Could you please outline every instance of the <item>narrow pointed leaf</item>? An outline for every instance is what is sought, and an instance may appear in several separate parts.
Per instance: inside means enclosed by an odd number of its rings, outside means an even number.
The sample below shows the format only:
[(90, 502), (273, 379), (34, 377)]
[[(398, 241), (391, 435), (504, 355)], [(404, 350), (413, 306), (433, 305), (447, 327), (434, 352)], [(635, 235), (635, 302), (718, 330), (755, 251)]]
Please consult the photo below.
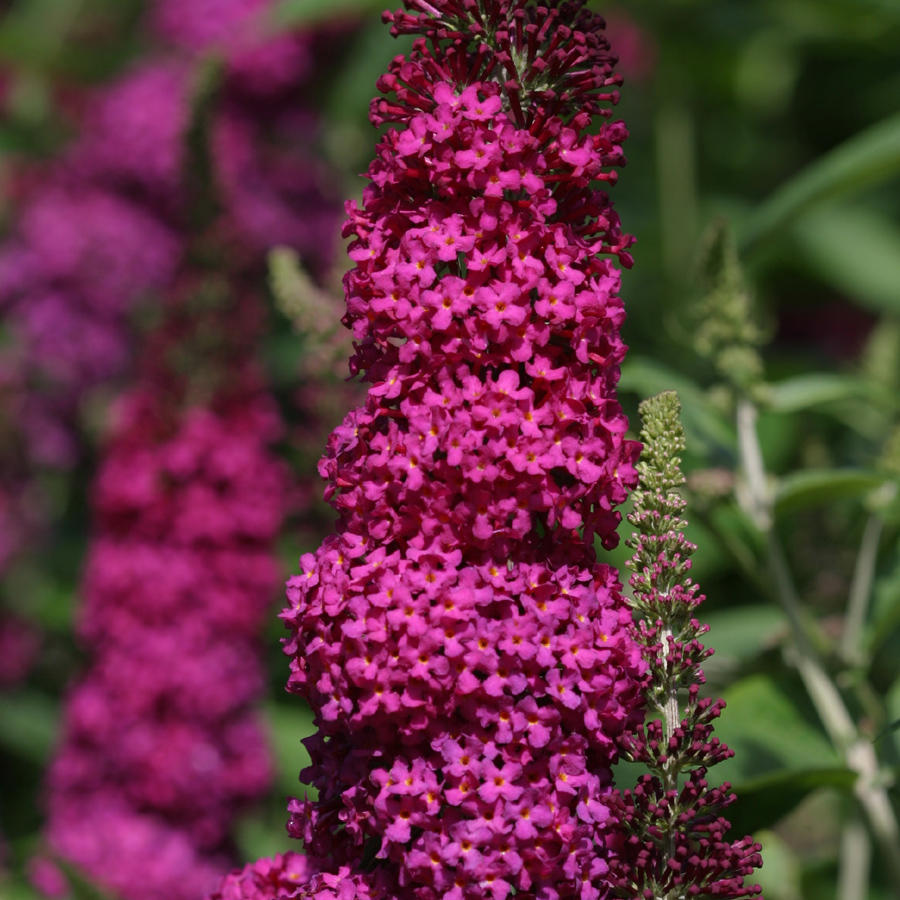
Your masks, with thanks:
[(793, 234), (800, 259), (818, 279), (835, 288), (857, 304), (879, 312), (900, 314), (900, 230), (886, 215), (864, 208), (828, 208), (798, 221)]
[(775, 191), (746, 222), (741, 234), (741, 245), (746, 252), (763, 244), (779, 231), (817, 204), (830, 199), (882, 183), (900, 172), (900, 114), (895, 114), (847, 140), (808, 166)]
[(782, 514), (805, 508), (824, 505), (834, 500), (852, 497), (862, 498), (872, 490), (884, 484), (891, 476), (868, 470), (846, 468), (800, 471), (787, 476), (780, 480), (775, 498), (775, 508), (777, 513)]
[(828, 788), (851, 792), (856, 779), (855, 773), (848, 769), (840, 767), (806, 769), (802, 771), (784, 770), (771, 775), (742, 782), (734, 787), (738, 800), (729, 808), (728, 815), (735, 832), (741, 834), (752, 833), (764, 827), (771, 826), (794, 809), (809, 794), (822, 788)]
[(798, 375), (770, 386), (769, 406), (772, 410), (783, 413), (794, 413), (831, 403), (864, 398), (872, 393), (871, 388), (864, 380), (848, 375), (821, 372)]

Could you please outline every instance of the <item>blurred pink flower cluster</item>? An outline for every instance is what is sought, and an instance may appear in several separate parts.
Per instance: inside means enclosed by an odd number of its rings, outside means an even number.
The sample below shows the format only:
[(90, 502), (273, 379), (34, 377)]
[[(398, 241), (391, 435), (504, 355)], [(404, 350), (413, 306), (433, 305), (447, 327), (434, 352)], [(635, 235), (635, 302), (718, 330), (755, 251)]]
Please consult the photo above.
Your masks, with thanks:
[[(288, 480), (285, 468), (268, 447), (282, 433), (278, 412), (249, 360), (246, 325), (227, 306), (215, 312), (230, 324), (193, 316), (185, 334), (164, 333), (149, 346), (150, 362), (137, 386), (120, 400), (110, 442), (94, 489), (95, 527), (84, 578), (80, 636), (92, 662), (68, 698), (60, 746), (48, 777), (48, 839), (50, 852), (72, 863), (92, 879), (129, 900), (199, 897), (230, 862), (230, 831), (237, 813), (266, 791), (270, 775), (269, 751), (254, 706), (265, 685), (258, 635), (280, 575), (272, 549), (285, 513)], [(204, 338), (230, 326), (237, 334), (210, 358), (192, 354), (192, 363), (210, 378), (227, 365), (228, 376), (199, 407), (190, 401), (198, 373), (175, 378), (165, 362), (195, 334)]]
[[(328, 176), (307, 149), (316, 124), (303, 95), (313, 60), (309, 34), (292, 32), (273, 37), (265, 20), (273, 3), (238, 0), (155, 1), (146, 10), (156, 43), (154, 51), (111, 83), (80, 98), (74, 115), (78, 136), (58, 159), (21, 172), (14, 181), (18, 204), (11, 232), (0, 253), (0, 307), (8, 337), (0, 358), (1, 423), (9, 433), (0, 462), (0, 483), (11, 498), (43, 466), (70, 468), (83, 452), (81, 428), (93, 390), (126, 373), (135, 348), (134, 313), (142, 306), (156, 303), (190, 262), (185, 254), (198, 237), (194, 205), (199, 183), (209, 178), (216, 198), (216, 214), (202, 226), (203, 234), (230, 248), (224, 258), (236, 277), (263, 274), (266, 250), (279, 243), (297, 249), (313, 272), (320, 275), (331, 259), (337, 205), (328, 199)], [(212, 52), (225, 54), (224, 71), (208, 125), (206, 160), (191, 160), (189, 134), (198, 89), (199, 61)], [(27, 542), (29, 523), (21, 521), (17, 546)]]
[[(312, 60), (310, 36), (296, 33), (273, 36), (262, 26), (273, 3), (159, 1), (146, 10), (158, 42), (153, 54), (83, 101), (76, 117), (80, 134), (58, 160), (19, 177), (20, 206), (12, 234), (0, 256), (0, 301), (11, 340), (4, 351), (3, 420), (16, 445), (0, 480), (14, 501), (41, 466), (70, 467), (83, 453), (82, 417), (97, 387), (122, 384), (140, 343), (134, 314), (143, 307), (157, 323), (143, 351), (139, 381), (118, 401), (93, 494), (95, 528), (86, 565), (79, 635), (90, 660), (67, 701), (60, 747), (47, 780), (48, 854), (33, 865), (34, 881), (49, 895), (65, 894), (67, 879), (51, 860), (55, 856), (126, 900), (197, 899), (233, 861), (232, 827), (237, 813), (267, 790), (272, 762), (254, 705), (265, 687), (258, 636), (278, 575), (272, 547), (294, 494), (269, 444), (282, 435), (278, 414), (252, 359), (260, 333), (260, 294), (269, 248), (287, 243), (316, 276), (329, 266), (338, 214), (320, 164), (304, 154), (316, 126), (304, 96)], [(201, 61), (212, 53), (223, 55), (221, 82), (211, 98), (199, 97)], [(203, 134), (197, 133), (195, 108), (206, 102)], [(27, 535), (10, 544), (8, 558), (27, 544)]]

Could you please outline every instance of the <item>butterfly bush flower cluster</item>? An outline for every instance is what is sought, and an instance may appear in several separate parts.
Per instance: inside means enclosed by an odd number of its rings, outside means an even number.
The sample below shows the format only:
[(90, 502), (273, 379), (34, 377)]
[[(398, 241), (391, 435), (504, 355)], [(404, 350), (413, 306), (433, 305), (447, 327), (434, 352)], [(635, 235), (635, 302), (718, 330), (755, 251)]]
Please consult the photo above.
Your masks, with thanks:
[[(223, 56), (223, 83), (212, 106), (208, 139), (211, 183), (217, 195), (218, 213), (205, 230), (230, 249), (225, 261), (235, 278), (256, 284), (264, 271), (266, 251), (280, 243), (296, 249), (320, 275), (331, 259), (331, 235), (338, 207), (328, 199), (328, 176), (307, 150), (316, 125), (302, 97), (316, 60), (309, 33), (294, 31), (278, 36), (265, 31), (274, 0), (190, 0), (176, 3), (155, 0), (147, 5), (148, 31), (155, 39), (153, 52), (105, 86), (80, 97), (71, 115), (79, 135), (58, 159), (18, 174), (14, 179), (15, 213), (12, 229), (0, 253), (0, 311), (9, 339), (0, 352), (0, 418), (14, 426), (0, 453), (0, 475), (5, 507), (24, 489), (36, 495), (43, 467), (70, 469), (82, 453), (80, 429), (96, 390), (125, 374), (134, 351), (134, 312), (169, 291), (189, 261), (185, 253), (196, 234), (192, 206), (196, 189), (188, 171), (188, 135), (198, 88), (198, 62), (209, 53)], [(16, 546), (26, 545), (40, 522), (16, 537)]]
[(613, 879), (615, 897), (652, 899), (673, 897), (728, 898), (743, 900), (760, 895), (759, 885), (745, 885), (745, 878), (761, 865), (760, 846), (749, 837), (733, 840), (728, 834), (731, 825), (721, 814), (735, 799), (728, 783), (713, 788), (706, 779), (708, 768), (734, 755), (713, 733), (715, 721), (725, 707), (724, 701), (700, 696), (704, 662), (712, 653), (700, 640), (708, 629), (695, 618), (704, 597), (690, 577), (691, 557), (697, 547), (685, 538), (684, 500), (678, 490), (684, 482), (679, 457), (685, 446), (677, 394), (668, 391), (642, 403), (644, 450), (639, 464), (640, 480), (629, 519), (636, 529), (629, 542), (635, 551), (631, 560), (635, 638), (642, 647), (651, 675), (648, 692), (650, 711), (659, 716), (631, 732), (624, 741), (626, 757), (649, 770), (633, 789), (617, 794), (615, 806), (627, 835)]
[[(293, 493), (267, 445), (277, 434), (275, 414), (258, 374), (244, 371), (260, 328), (236, 318), (228, 347), (209, 350), (217, 321), (202, 316), (191, 335), (173, 335), (171, 322), (152, 341), (139, 382), (120, 403), (94, 496), (96, 530), (85, 578), (81, 638), (92, 662), (70, 697), (59, 753), (47, 782), (49, 850), (123, 898), (198, 898), (233, 860), (228, 833), (238, 812), (267, 789), (271, 761), (252, 705), (264, 689), (257, 637), (276, 573), (271, 545)], [(321, 271), (330, 256), (329, 227), (337, 214), (324, 195), (322, 172), (303, 157), (313, 125), (299, 100), (313, 60), (310, 35), (270, 36), (255, 24), (273, 4), (179, 2), (187, 21), (212, 15), (220, 25), (215, 34), (192, 43), (166, 31), (165, 2), (148, 5), (162, 51), (90, 97), (80, 118), (85, 132), (56, 164), (27, 190), (17, 230), (0, 263), (6, 307), (25, 398), (58, 401), (47, 420), (66, 436), (89, 389), (123, 370), (132, 342), (128, 318), (142, 299), (151, 299), (167, 320), (180, 321), (211, 276), (197, 260), (211, 260), (227, 272), (230, 292), (252, 310), (269, 247), (286, 242)], [(224, 55), (223, 82), (210, 106), (207, 141), (217, 206), (198, 226), (193, 206), (198, 180), (189, 157), (199, 58), (210, 51)], [(84, 345), (74, 325), (38, 344), (19, 323), (35, 315), (44, 287), (54, 298), (46, 316), (82, 315), (111, 337), (107, 344)], [(37, 863), (36, 879), (49, 894), (65, 891), (65, 879), (48, 864)], [(198, 368), (181, 393), (173, 392), (178, 359)], [(265, 46), (288, 44), (295, 48), (276, 67)], [(209, 380), (235, 379), (232, 393), (209, 389)], [(203, 366), (197, 362), (198, 345), (213, 355)], [(46, 431), (18, 436), (40, 444)]]
[(307, 857), (293, 890), (271, 891), (255, 866), (230, 879), (217, 897), (530, 898), (603, 897), (617, 824), (608, 801), (618, 738), (641, 719), (642, 664), (615, 569), (598, 561), (593, 540), (614, 547), (619, 505), (635, 481), (636, 444), (625, 439), (626, 422), (614, 391), (623, 354), (617, 260), (630, 265), (627, 238), (602, 184), (614, 181), (626, 128), (609, 120), (617, 82), (601, 19), (578, 4), (448, 0), (387, 16), (396, 34), (418, 35), (410, 56), (395, 58), (370, 109), (373, 125), (386, 125), (360, 206), (349, 204), (345, 233), (354, 267), (345, 278), (346, 316), (357, 346), (350, 365), (368, 384), (367, 400), (334, 431), (321, 467), (339, 530), (302, 563), (288, 587), (289, 689), (309, 699), (319, 730), (307, 743), (313, 763), (301, 776), (318, 790), (317, 800), (292, 801), (289, 832), (305, 842)]
[[(21, 561), (27, 565), (54, 522), (53, 498), (45, 489), (47, 469), (72, 471), (86, 454), (85, 435), (112, 386), (120, 385), (136, 345), (135, 311), (175, 296), (179, 284), (194, 271), (200, 242), (205, 257), (215, 254), (239, 291), (257, 291), (268, 249), (283, 242), (310, 261), (316, 275), (329, 263), (331, 226), (337, 222), (338, 205), (327, 201), (327, 175), (306, 157), (314, 124), (301, 99), (315, 59), (310, 34), (293, 31), (278, 38), (264, 31), (263, 22), (273, 2), (249, 4), (233, 0), (192, 0), (175, 4), (154, 0), (146, 9), (154, 50), (111, 83), (79, 97), (72, 117), (79, 133), (59, 158), (18, 174), (14, 180), (15, 208), (11, 232), (0, 251), (0, 303), (6, 340), (0, 351), (0, 577)], [(211, 52), (224, 55), (224, 80), (211, 107), (208, 141), (218, 205), (215, 215), (198, 229), (192, 210), (197, 179), (189, 173), (188, 142), (200, 59)], [(1, 610), (0, 637), (21, 650), (0, 675), (7, 687), (22, 679), (33, 657), (34, 635), (21, 629), (21, 616)], [(215, 31), (185, 34), (171, 28), (177, 10), (183, 23), (215, 21)], [(227, 602), (253, 605), (256, 601), (232, 591)], [(293, 48), (270, 55), (273, 46)], [(27, 616), (27, 599), (18, 612)]]
[[(22, 394), (20, 422), (25, 453), (39, 464), (64, 467), (74, 462), (78, 452), (69, 427), (85, 392), (124, 370), (131, 349), (124, 322), (136, 303), (166, 288), (178, 267), (179, 241), (175, 224), (156, 209), (112, 185), (98, 165), (90, 176), (79, 146), (46, 171), (25, 174), (18, 189), (24, 197), (14, 232), (0, 255), (0, 296), (5, 324), (14, 340), (6, 352), (9, 366), (17, 369)], [(107, 132), (115, 131), (114, 123), (107, 124)]]
[[(189, 328), (165, 327), (148, 348), (149, 361), (138, 384), (119, 401), (116, 420), (94, 491), (95, 531), (86, 566), (79, 634), (92, 662), (67, 700), (61, 744), (48, 776), (48, 839), (50, 851), (127, 900), (200, 897), (229, 863), (229, 833), (237, 813), (266, 789), (270, 778), (270, 756), (254, 705), (264, 686), (258, 633), (279, 576), (273, 545), (285, 514), (286, 472), (269, 447), (280, 434), (280, 419), (243, 345), (251, 330), (230, 308), (221, 310), (241, 335), (225, 343), (225, 358), (210, 359), (190, 353), (195, 373), (186, 381), (170, 364), (197, 336), (208, 342), (216, 323), (191, 311)], [(198, 405), (193, 393), (211, 381), (218, 386)], [(222, 382), (220, 369), (228, 361), (228, 380)]]
[[(19, 564), (30, 564), (59, 514), (59, 488), (47, 487), (48, 473), (74, 472), (82, 458), (82, 433), (92, 428), (92, 397), (127, 368), (132, 345), (127, 324), (134, 307), (165, 289), (177, 272), (180, 254), (179, 235), (172, 205), (176, 164), (158, 145), (169, 143), (172, 157), (186, 120), (186, 106), (172, 121), (170, 104), (153, 104), (154, 93), (171, 94), (175, 77), (167, 68), (156, 85), (143, 80), (136, 92), (121, 84), (86, 101), (85, 124), (91, 137), (79, 138), (61, 158), (12, 175), (13, 220), (10, 232), (0, 249), (0, 328), (4, 336), (0, 358), (0, 580)], [(118, 156), (107, 152), (105, 139), (118, 133), (117, 115), (131, 109), (131, 125), (123, 118), (122, 131), (134, 138), (132, 146)], [(0, 607), (0, 623), (28, 616), (28, 599), (11, 590), (4, 605), (20, 604), (16, 612)], [(138, 184), (125, 177), (127, 171), (140, 171), (145, 162), (149, 166)], [(20, 679), (27, 675), (28, 665), (19, 669)], [(162, 168), (171, 180), (163, 185)]]
[(277, 33), (271, 20), (277, 4), (271, 0), (155, 0), (149, 15), (154, 32), (181, 57), (190, 61), (213, 51), (223, 59), (223, 82), (210, 130), (210, 153), (215, 183), (225, 214), (218, 226), (242, 257), (253, 256), (259, 273), (259, 258), (275, 245), (285, 245), (299, 252), (314, 275), (321, 275), (332, 259), (332, 232), (337, 220), (331, 189), (332, 177), (308, 147), (318, 126), (308, 102), (309, 84), (338, 34), (323, 28), (314, 34), (304, 29)]

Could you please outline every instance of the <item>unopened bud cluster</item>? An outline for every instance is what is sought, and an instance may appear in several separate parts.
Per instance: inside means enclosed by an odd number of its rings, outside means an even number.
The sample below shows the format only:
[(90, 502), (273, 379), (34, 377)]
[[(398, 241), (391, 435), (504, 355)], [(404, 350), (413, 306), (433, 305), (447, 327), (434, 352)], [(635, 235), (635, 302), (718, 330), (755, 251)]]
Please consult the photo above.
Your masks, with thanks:
[(728, 783), (713, 788), (706, 779), (708, 768), (734, 755), (713, 733), (714, 723), (724, 709), (724, 701), (699, 697), (704, 678), (701, 665), (712, 653), (699, 639), (709, 629), (693, 615), (704, 597), (690, 577), (691, 556), (696, 548), (683, 534), (688, 522), (681, 516), (686, 503), (677, 490), (684, 483), (679, 455), (685, 447), (677, 395), (669, 391), (641, 404), (644, 450), (638, 467), (639, 487), (634, 493), (634, 509), (629, 518), (636, 531), (630, 540), (633, 596), (631, 604), (636, 614), (634, 633), (649, 668), (648, 705), (650, 714), (659, 716), (633, 732), (626, 740), (626, 756), (649, 769), (634, 789), (621, 792), (618, 816), (628, 833), (616, 877), (616, 896), (666, 900), (688, 896), (695, 898), (746, 898), (758, 896), (761, 888), (743, 882), (760, 865), (759, 846), (748, 837), (733, 842), (728, 839), (729, 823), (720, 813), (735, 800)]

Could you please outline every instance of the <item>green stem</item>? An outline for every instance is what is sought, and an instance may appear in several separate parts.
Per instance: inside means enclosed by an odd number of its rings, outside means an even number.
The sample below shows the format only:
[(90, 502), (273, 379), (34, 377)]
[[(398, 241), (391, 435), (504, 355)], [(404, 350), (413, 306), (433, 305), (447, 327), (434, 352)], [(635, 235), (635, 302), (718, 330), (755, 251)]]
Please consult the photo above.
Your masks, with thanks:
[[(670, 624), (664, 624), (660, 635), (665, 671), (666, 689), (662, 704), (654, 704), (657, 710), (662, 716), (665, 740), (668, 741), (680, 723), (682, 718), (678, 695), (678, 686), (676, 680), (669, 672), (666, 656), (670, 638), (674, 635)], [(678, 789), (678, 781), (681, 768), (677, 757), (669, 757), (659, 774), (665, 794)], [(677, 827), (678, 810), (673, 807), (670, 811), (666, 829), (666, 860), (673, 858), (675, 850), (675, 835)], [(683, 900), (684, 894), (668, 891), (658, 900)], [(658, 872), (658, 881), (663, 883), (668, 872)]]
[(662, 254), (665, 270), (671, 282), (683, 277), (686, 260), (690, 258), (697, 227), (697, 215), (695, 163), (695, 138), (692, 113), (684, 103), (667, 95), (660, 98), (654, 124), (656, 164), (659, 192)]
[(774, 529), (773, 503), (756, 429), (757, 409), (749, 399), (743, 398), (738, 401), (737, 414), (737, 425), (740, 459), (747, 481), (747, 489), (743, 496), (739, 493), (738, 500), (765, 539), (766, 549), (770, 572), (774, 577), (775, 596), (787, 614), (796, 640), (802, 642), (807, 653), (814, 654), (813, 648), (822, 649), (826, 643), (815, 622), (804, 610), (792, 578), (789, 565)]
[(660, 637), (667, 685), (664, 703), (660, 708), (663, 718), (665, 741), (669, 740), (680, 723), (681, 719), (676, 683), (669, 673), (668, 668), (667, 654), (670, 640), (673, 636), (672, 628), (666, 623), (662, 629)]
[(864, 823), (858, 814), (853, 812), (843, 828), (841, 836), (838, 882), (837, 900), (867, 900), (872, 848), (870, 839)]
[(868, 609), (868, 604), (875, 572), (879, 544), (885, 522), (878, 513), (872, 513), (866, 523), (857, 557), (850, 589), (846, 616), (840, 646), (840, 654), (849, 664), (858, 665), (862, 662), (861, 640)]
[(786, 559), (774, 531), (772, 506), (756, 427), (757, 409), (748, 398), (743, 398), (738, 401), (737, 422), (741, 463), (747, 479), (746, 507), (748, 513), (766, 537), (770, 565), (781, 604), (788, 616), (792, 630), (794, 663), (825, 730), (847, 767), (857, 775), (854, 793), (884, 854), (890, 870), (894, 895), (900, 899), (900, 830), (882, 779), (881, 769), (871, 742), (860, 735), (839, 691), (818, 658), (805, 624), (805, 619)]

